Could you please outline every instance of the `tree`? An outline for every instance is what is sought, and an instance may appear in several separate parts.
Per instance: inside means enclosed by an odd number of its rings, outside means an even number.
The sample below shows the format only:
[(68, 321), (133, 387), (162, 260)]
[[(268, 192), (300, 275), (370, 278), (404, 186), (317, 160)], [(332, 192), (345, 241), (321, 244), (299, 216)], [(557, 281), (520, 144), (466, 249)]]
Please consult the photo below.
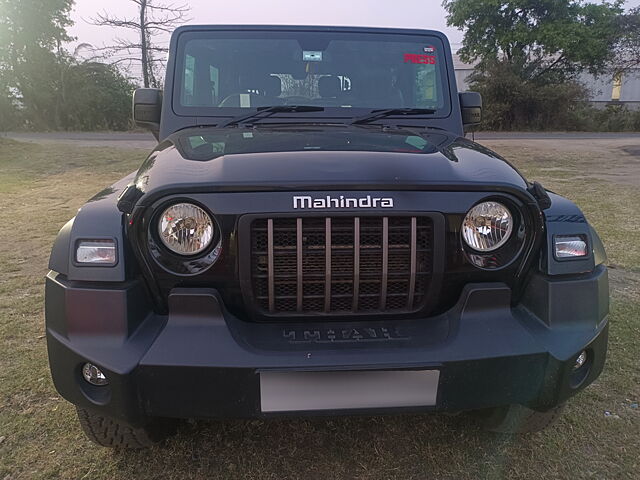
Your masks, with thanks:
[(137, 5), (138, 15), (134, 17), (127, 17), (119, 18), (106, 12), (101, 13), (92, 22), (97, 25), (128, 29), (136, 31), (139, 41), (131, 41), (116, 37), (114, 45), (104, 48), (111, 53), (126, 54), (116, 62), (137, 62), (141, 65), (144, 87), (158, 87), (160, 83), (157, 73), (160, 67), (164, 66), (164, 58), (169, 49), (156, 43), (155, 37), (164, 32), (170, 32), (179, 25), (187, 21), (188, 6), (182, 5), (160, 3), (156, 0), (129, 0)]
[(74, 60), (70, 62), (66, 71), (60, 96), (63, 100), (60, 113), (60, 128), (68, 130), (125, 130), (130, 127), (131, 111), (131, 97), (135, 86), (132, 81), (123, 75), (116, 66), (92, 61), (78, 62)]
[(611, 63), (611, 70), (614, 75), (623, 73), (640, 67), (640, 6), (629, 11), (627, 15), (621, 17), (619, 27), (622, 35), (618, 43), (615, 48), (615, 54)]
[(463, 48), (458, 52), (464, 61), (479, 61), (469, 79), (471, 88), (480, 92), (485, 100), (484, 127), (500, 129), (536, 129), (551, 128), (564, 129), (576, 123), (579, 110), (585, 106), (587, 97), (585, 87), (578, 82), (578, 75), (586, 70), (596, 74), (608, 71), (614, 48), (623, 36), (620, 24), (623, 12), (621, 0), (588, 3), (581, 0), (446, 0), (442, 3), (448, 12), (448, 24), (464, 29)]
[(65, 30), (72, 23), (69, 14), (74, 0), (0, 0), (0, 95), (8, 99), (2, 102), (0, 115), (6, 118), (20, 116), (22, 120), (34, 126), (43, 127), (57, 117), (56, 91), (59, 87), (62, 50), (62, 43), (71, 40)]
[(448, 13), (448, 24), (465, 30), (463, 46), (459, 53), (462, 59), (468, 61), (478, 59), (482, 62), (503, 61), (522, 69), (524, 79), (550, 74), (559, 79), (571, 78), (584, 69), (588, 69), (594, 73), (604, 71), (614, 46), (619, 41), (621, 33), (617, 23), (623, 12), (623, 0), (603, 1), (599, 4), (576, 0), (445, 0), (443, 4)]
[(72, 55), (63, 49), (63, 44), (71, 39), (65, 30), (72, 23), (69, 16), (73, 0), (0, 0), (0, 129), (27, 128), (43, 130), (48, 129), (125, 129), (129, 127), (131, 95), (135, 85), (121, 73), (117, 67), (90, 61), (83, 62), (78, 60), (76, 54), (79, 49), (86, 48), (88, 44), (81, 44)]
[(583, 86), (573, 81), (553, 82), (541, 81), (523, 81), (520, 68), (503, 61), (487, 62), (482, 69), (475, 70), (469, 78), (471, 90), (481, 92), (483, 99), (483, 128), (491, 130), (542, 130), (546, 129), (559, 130), (579, 129), (579, 111), (587, 102), (587, 92)]

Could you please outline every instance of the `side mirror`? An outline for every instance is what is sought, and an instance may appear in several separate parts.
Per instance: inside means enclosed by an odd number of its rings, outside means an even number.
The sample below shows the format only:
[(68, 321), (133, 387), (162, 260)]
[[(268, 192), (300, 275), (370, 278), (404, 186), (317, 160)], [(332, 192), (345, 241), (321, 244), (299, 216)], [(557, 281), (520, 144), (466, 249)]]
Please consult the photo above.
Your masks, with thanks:
[(459, 96), (463, 125), (466, 132), (468, 127), (478, 126), (482, 120), (482, 99), (480, 94), (476, 92), (460, 92)]
[(162, 105), (162, 90), (151, 88), (140, 88), (134, 91), (133, 100), (133, 119), (136, 126), (150, 130), (157, 139), (159, 135)]

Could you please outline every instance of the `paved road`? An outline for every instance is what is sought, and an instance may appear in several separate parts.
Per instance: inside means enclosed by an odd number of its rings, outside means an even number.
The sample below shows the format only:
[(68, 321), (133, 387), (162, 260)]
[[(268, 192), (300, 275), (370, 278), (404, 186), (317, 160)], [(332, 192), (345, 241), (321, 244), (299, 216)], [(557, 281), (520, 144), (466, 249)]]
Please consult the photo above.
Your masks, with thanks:
[[(0, 136), (4, 136), (18, 140), (42, 143), (48, 142), (74, 144), (80, 146), (102, 146), (128, 148), (152, 149), (157, 143), (151, 133), (124, 133), (120, 132), (112, 133), (70, 132), (36, 133), (10, 133), (0, 133)], [(640, 133), (603, 133), (597, 132), (591, 133), (573, 132), (569, 133), (557, 132), (546, 132), (542, 133), (532, 132), (479, 132), (475, 134), (475, 139), (479, 141), (486, 140), (577, 140), (640, 139)]]
[(501, 139), (541, 140), (579, 140), (608, 139), (640, 139), (640, 132), (623, 132), (619, 133), (613, 132), (479, 132), (475, 134), (476, 140), (488, 139), (493, 140)]
[(151, 133), (101, 132), (62, 132), (40, 133), (6, 132), (0, 135), (17, 140), (38, 143), (58, 143), (71, 144), (79, 146), (91, 146), (127, 148), (140, 148), (148, 150), (152, 149), (157, 143), (157, 142)]

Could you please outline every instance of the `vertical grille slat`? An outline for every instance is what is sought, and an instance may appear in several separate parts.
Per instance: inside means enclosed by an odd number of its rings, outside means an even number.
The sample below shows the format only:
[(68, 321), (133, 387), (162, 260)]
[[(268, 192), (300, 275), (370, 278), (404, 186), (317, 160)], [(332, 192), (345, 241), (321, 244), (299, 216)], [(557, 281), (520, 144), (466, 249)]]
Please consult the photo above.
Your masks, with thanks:
[(268, 238), (267, 240), (268, 248), (268, 296), (269, 310), (272, 314), (275, 309), (275, 295), (274, 266), (274, 246), (273, 219), (269, 219), (268, 222), (267, 234)]
[(354, 217), (354, 238), (353, 247), (354, 251), (353, 256), (353, 300), (352, 309), (354, 313), (358, 311), (360, 285), (360, 217)]
[(326, 313), (330, 311), (331, 305), (332, 279), (332, 239), (331, 218), (327, 217), (325, 220), (325, 277), (324, 309)]
[(388, 283), (389, 257), (389, 221), (388, 217), (383, 217), (382, 234), (382, 264), (381, 287), (380, 306), (380, 310), (385, 310), (387, 297)]
[(297, 290), (296, 295), (297, 295), (296, 310), (298, 312), (302, 312), (303, 304), (303, 237), (302, 218), (297, 218), (296, 221), (296, 286)]
[(410, 267), (409, 290), (407, 297), (407, 308), (411, 308), (412, 303), (413, 305), (415, 291), (416, 277), (417, 249), (417, 221), (416, 217), (411, 217), (410, 260)]
[(286, 316), (324, 315), (347, 316), (355, 314), (395, 314), (419, 311), (423, 307), (431, 280), (433, 260), (433, 223), (429, 217), (398, 216), (368, 216), (357, 216), (257, 218), (250, 223), (251, 248), (251, 297), (255, 302), (255, 309), (264, 315), (281, 317)]

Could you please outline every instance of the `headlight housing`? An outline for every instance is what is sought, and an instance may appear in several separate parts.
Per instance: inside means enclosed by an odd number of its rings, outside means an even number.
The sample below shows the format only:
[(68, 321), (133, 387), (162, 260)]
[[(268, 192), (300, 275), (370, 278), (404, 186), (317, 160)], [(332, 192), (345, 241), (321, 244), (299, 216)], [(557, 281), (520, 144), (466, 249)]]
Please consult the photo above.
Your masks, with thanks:
[(211, 244), (215, 232), (213, 219), (201, 208), (191, 203), (177, 203), (164, 210), (158, 221), (158, 233), (163, 244), (171, 251), (177, 254), (186, 256), (195, 255), (204, 251)]
[(472, 249), (479, 252), (488, 252), (496, 250), (505, 244), (512, 235), (514, 222), (513, 217), (509, 209), (500, 203), (493, 201), (487, 201), (476, 205), (468, 212), (463, 221), (462, 228), (462, 235), (465, 242)]

